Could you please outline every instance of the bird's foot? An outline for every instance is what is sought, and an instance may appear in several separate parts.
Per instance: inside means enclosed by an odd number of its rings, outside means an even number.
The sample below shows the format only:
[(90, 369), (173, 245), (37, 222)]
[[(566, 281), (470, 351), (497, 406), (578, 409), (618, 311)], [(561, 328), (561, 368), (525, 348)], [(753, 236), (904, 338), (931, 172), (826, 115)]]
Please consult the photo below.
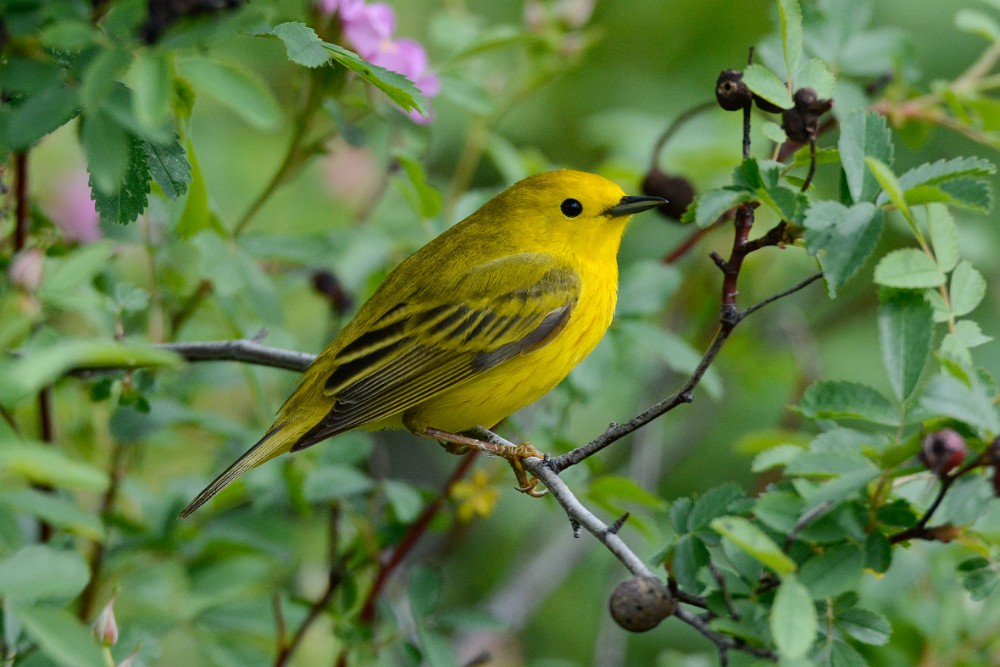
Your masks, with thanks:
[(417, 435), (438, 440), (450, 453), (461, 454), (472, 448), (482, 451), (490, 455), (502, 458), (509, 462), (518, 482), (518, 490), (532, 497), (544, 497), (547, 493), (546, 489), (536, 489), (540, 481), (535, 477), (529, 475), (523, 464), (523, 459), (533, 457), (544, 459), (544, 454), (540, 452), (530, 443), (524, 443), (514, 446), (496, 443), (464, 435), (432, 428), (426, 428), (413, 432)]

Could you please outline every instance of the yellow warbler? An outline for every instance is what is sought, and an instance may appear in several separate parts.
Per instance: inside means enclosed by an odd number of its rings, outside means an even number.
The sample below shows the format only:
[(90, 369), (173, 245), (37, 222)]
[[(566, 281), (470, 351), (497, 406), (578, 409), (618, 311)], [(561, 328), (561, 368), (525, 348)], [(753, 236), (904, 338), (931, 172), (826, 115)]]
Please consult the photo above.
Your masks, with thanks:
[(458, 434), (478, 426), (491, 427), (552, 389), (597, 345), (611, 322), (617, 296), (617, 250), (630, 215), (665, 203), (660, 197), (628, 196), (613, 182), (593, 174), (564, 170), (533, 175), (510, 187), (401, 263), (305, 372), (301, 383), (281, 408), (275, 421), (263, 438), (219, 476), (180, 513), (186, 517), (246, 471), (282, 453), (301, 450), (334, 435), (360, 427), (368, 429), (400, 428), (465, 449), (474, 446), (510, 459), (523, 491), (533, 492), (534, 483), (527, 481), (519, 459), (539, 454), (530, 444), (505, 449)]

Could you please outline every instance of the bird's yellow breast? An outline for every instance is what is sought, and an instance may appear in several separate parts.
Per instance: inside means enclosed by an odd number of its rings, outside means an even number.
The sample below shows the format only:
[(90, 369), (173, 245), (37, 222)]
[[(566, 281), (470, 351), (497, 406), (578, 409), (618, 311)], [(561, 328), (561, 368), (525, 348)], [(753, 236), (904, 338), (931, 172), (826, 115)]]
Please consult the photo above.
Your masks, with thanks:
[(582, 286), (579, 300), (566, 325), (549, 343), (528, 353), (510, 360), (452, 389), (446, 390), (402, 414), (402, 422), (409, 427), (416, 425), (452, 432), (461, 432), (477, 426), (492, 427), (509, 415), (534, 402), (564, 380), (572, 369), (597, 346), (612, 321), (617, 297), (617, 243), (599, 258), (592, 257), (578, 265)]

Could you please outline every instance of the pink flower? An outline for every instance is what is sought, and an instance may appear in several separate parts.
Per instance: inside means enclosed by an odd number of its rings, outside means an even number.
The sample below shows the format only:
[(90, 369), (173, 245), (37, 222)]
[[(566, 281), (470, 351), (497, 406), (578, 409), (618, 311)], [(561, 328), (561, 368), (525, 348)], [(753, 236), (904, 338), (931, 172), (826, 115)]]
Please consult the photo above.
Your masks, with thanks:
[(336, 12), (340, 13), (342, 19), (346, 16), (352, 15), (364, 6), (365, 0), (320, 0), (319, 5), (321, 11), (327, 14), (331, 14)]
[[(365, 4), (364, 0), (322, 0), (322, 9), (326, 12), (337, 11), (341, 21), (345, 38), (361, 57), (376, 65), (400, 74), (411, 80), (426, 98), (434, 97), (440, 92), (441, 82), (430, 68), (426, 51), (420, 43), (409, 39), (394, 39), (396, 16), (392, 7), (384, 3)], [(415, 111), (411, 111), (406, 114), (417, 124), (428, 124), (433, 118), (432, 114), (423, 115)]]
[(92, 199), (87, 173), (81, 169), (65, 177), (53, 203), (47, 209), (50, 216), (67, 240), (82, 243), (88, 243), (98, 240), (101, 236), (99, 225), (99, 217)]
[(390, 44), (396, 25), (396, 19), (394, 11), (391, 6), (383, 3), (375, 3), (370, 5), (363, 5), (358, 9), (347, 15), (341, 14), (344, 31), (344, 35), (354, 46), (361, 57), (367, 60), (371, 60)]

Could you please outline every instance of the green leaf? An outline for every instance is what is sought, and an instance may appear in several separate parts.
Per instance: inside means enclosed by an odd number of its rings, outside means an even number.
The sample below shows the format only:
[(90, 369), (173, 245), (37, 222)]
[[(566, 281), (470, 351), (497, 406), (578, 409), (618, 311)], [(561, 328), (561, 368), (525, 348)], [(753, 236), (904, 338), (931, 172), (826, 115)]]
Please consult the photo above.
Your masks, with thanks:
[(104, 526), (95, 514), (86, 511), (77, 503), (55, 494), (27, 488), (0, 493), (0, 503), (14, 511), (43, 520), (58, 529), (96, 541), (103, 540), (105, 533)]
[(790, 476), (806, 476), (824, 478), (834, 477), (858, 471), (873, 471), (877, 474), (878, 470), (868, 458), (859, 452), (837, 450), (829, 451), (820, 451), (810, 450), (803, 453), (787, 465), (786, 474)]
[(880, 646), (887, 643), (892, 632), (892, 627), (888, 620), (880, 614), (863, 608), (852, 608), (837, 614), (835, 621), (836, 626), (856, 640), (866, 644)]
[(804, 238), (808, 252), (817, 257), (823, 270), (829, 296), (833, 299), (838, 291), (864, 264), (874, 251), (882, 232), (883, 217), (880, 210), (869, 202), (860, 202), (848, 208), (835, 201), (820, 201), (807, 208), (804, 220), (805, 231)]
[(1000, 581), (990, 562), (986, 558), (975, 556), (962, 561), (957, 567), (963, 587), (970, 593), (970, 597), (974, 600), (983, 600), (992, 594), (997, 588)]
[(423, 115), (427, 112), (426, 102), (414, 83), (402, 75), (364, 61), (360, 56), (337, 45), (329, 43), (324, 43), (324, 47), (329, 51), (337, 62), (384, 92), (394, 102), (405, 110), (414, 110)]
[(870, 663), (852, 645), (841, 639), (837, 638), (832, 641), (830, 645), (829, 658), (822, 663), (824, 666), (833, 667), (869, 667)]
[(992, 341), (992, 337), (984, 335), (976, 322), (969, 320), (956, 321), (954, 335), (959, 342), (966, 347), (971, 348), (979, 346)]
[(957, 157), (950, 159), (941, 159), (932, 163), (924, 163), (906, 172), (899, 177), (900, 188), (905, 191), (921, 185), (934, 185), (953, 180), (967, 178), (986, 179), (997, 172), (994, 164), (988, 160), (976, 157)]
[(90, 180), (95, 206), (103, 221), (121, 224), (128, 224), (134, 221), (145, 209), (150, 188), (149, 163), (143, 140), (133, 135), (126, 135), (126, 169), (124, 178), (113, 192), (105, 192), (100, 187), (96, 187), (93, 172)]
[(745, 518), (736, 516), (718, 517), (710, 522), (710, 527), (743, 551), (780, 575), (786, 575), (795, 571), (797, 566), (765, 532)]
[(174, 88), (173, 83), (174, 75), (170, 54), (159, 50), (148, 49), (140, 51), (132, 67), (133, 93), (132, 100), (135, 117), (139, 125), (151, 131), (159, 129), (170, 117)]
[(396, 158), (402, 167), (407, 178), (409, 187), (402, 186), (404, 193), (410, 201), (415, 211), (423, 218), (432, 218), (440, 214), (442, 198), (439, 192), (428, 183), (423, 166), (417, 161), (404, 155), (397, 154)]
[(410, 484), (395, 480), (387, 480), (381, 483), (385, 497), (399, 521), (407, 524), (413, 521), (420, 513), (424, 506), (424, 502), (420, 493)]
[(188, 162), (184, 148), (180, 145), (179, 138), (175, 136), (173, 142), (168, 144), (159, 144), (144, 142), (144, 147), (147, 157), (149, 172), (168, 199), (176, 199), (185, 193), (192, 180), (192, 165)]
[(736, 501), (744, 498), (744, 492), (737, 484), (727, 483), (722, 485), (711, 488), (696, 499), (687, 520), (687, 532), (693, 532), (708, 527), (712, 520), (729, 512), (730, 506)]
[(986, 293), (987, 283), (982, 274), (974, 268), (968, 260), (962, 260), (955, 268), (952, 274), (949, 293), (951, 312), (954, 317), (960, 317), (971, 312), (980, 304)]
[(865, 567), (878, 574), (885, 573), (889, 568), (892, 562), (892, 545), (886, 535), (878, 530), (872, 530), (867, 536), (864, 544), (865, 554)]
[(882, 204), (888, 199), (908, 220), (912, 220), (912, 214), (906, 201), (903, 189), (892, 169), (885, 163), (875, 157), (866, 157), (864, 162), (884, 192), (877, 198), (877, 203)]
[(937, 203), (933, 203), (927, 206), (927, 211), (929, 234), (936, 261), (940, 270), (944, 272), (949, 272), (954, 269), (960, 258), (958, 231), (950, 212), (946, 206)]
[(303, 492), (307, 500), (311, 502), (324, 502), (343, 498), (367, 492), (374, 486), (373, 480), (367, 475), (352, 467), (346, 466), (335, 465), (321, 467), (309, 472), (305, 479)]
[(806, 560), (799, 569), (798, 579), (808, 590), (813, 599), (818, 600), (833, 598), (858, 587), (865, 565), (863, 552), (857, 546), (848, 543), (833, 547)]
[(796, 445), (788, 444), (782, 444), (768, 449), (760, 453), (755, 457), (751, 466), (751, 472), (760, 473), (775, 467), (784, 466), (803, 453), (803, 448)]
[(666, 503), (663, 499), (645, 489), (635, 481), (629, 478), (615, 475), (602, 475), (591, 483), (586, 494), (596, 502), (607, 508), (617, 507), (618, 503), (623, 501), (637, 504), (642, 506), (659, 509), (665, 509)]
[(15, 602), (28, 604), (40, 601), (64, 601), (74, 598), (83, 590), (90, 578), (89, 567), (77, 551), (63, 550), (40, 544), (30, 544), (0, 561), (0, 596)]
[(274, 26), (273, 34), (284, 42), (289, 60), (295, 63), (312, 69), (330, 62), (331, 55), (326, 49), (323, 42), (318, 36), (313, 29), (302, 23), (288, 22)]
[(940, 269), (934, 259), (922, 251), (914, 248), (904, 248), (887, 253), (879, 262), (875, 268), (874, 279), (876, 283), (884, 286), (905, 289), (914, 289), (936, 287), (944, 284), (946, 279), (944, 274)]
[(991, 396), (978, 383), (970, 386), (949, 375), (941, 374), (932, 379), (922, 394), (920, 405), (932, 414), (951, 417), (983, 431), (991, 437), (1000, 432), (1000, 425)]
[(6, 141), (0, 141), (9, 145), (11, 149), (19, 150), (26, 149), (44, 136), (57, 129), (78, 115), (79, 111), (79, 99), (77, 89), (66, 85), (60, 80), (55, 85), (29, 97), (21, 104), (12, 110), (6, 126)]
[(955, 16), (955, 25), (958, 29), (973, 35), (977, 35), (991, 42), (996, 42), (1000, 41), (1000, 25), (988, 15), (982, 12), (972, 9), (965, 8), (958, 11)]
[(76, 340), (68, 339), (49, 347), (27, 351), (19, 358), (0, 364), (0, 405), (12, 405), (48, 386), (71, 370), (81, 368), (93, 369), (106, 368), (120, 369), (148, 367), (171, 367), (180, 364), (180, 358), (170, 351), (142, 345), (126, 345), (103, 339), (87, 340)]
[(820, 99), (833, 98), (836, 79), (825, 63), (821, 60), (815, 58), (808, 61), (796, 76), (795, 81), (796, 88), (812, 88)]
[(282, 121), (282, 111), (272, 92), (256, 74), (232, 64), (205, 58), (188, 57), (178, 62), (180, 73), (201, 91), (211, 96), (244, 119), (252, 126), (262, 130), (275, 129)]
[(807, 589), (793, 576), (786, 576), (779, 585), (770, 614), (769, 624), (775, 644), (782, 658), (794, 659), (803, 657), (809, 650), (816, 638), (818, 625), (815, 607)]
[(416, 618), (423, 618), (432, 613), (437, 607), (440, 601), (443, 579), (440, 569), (424, 566), (418, 566), (410, 573), (408, 590), (410, 603)]
[(115, 251), (115, 245), (109, 241), (100, 241), (79, 248), (59, 258), (47, 258), (45, 278), (39, 291), (39, 295), (44, 303), (53, 307), (68, 310), (72, 308), (72, 302), (80, 298), (81, 287), (90, 283), (97, 274), (105, 270)]
[(35, 607), (23, 607), (16, 604), (13, 608), (13, 613), (23, 626), (25, 631), (37, 644), (40, 650), (56, 664), (62, 667), (100, 667), (107, 664), (97, 643), (90, 629), (66, 611)]
[(933, 163), (922, 164), (908, 171), (899, 178), (899, 188), (904, 191), (906, 201), (912, 205), (933, 202), (951, 203), (982, 211), (988, 210), (991, 205), (991, 196), (988, 179), (996, 172), (996, 168), (989, 160), (973, 157), (959, 157), (948, 160), (939, 160)]
[(678, 541), (674, 550), (672, 562), (674, 574), (683, 591), (698, 592), (704, 589), (704, 585), (698, 578), (699, 573), (710, 561), (710, 556), (708, 550), (703, 541), (692, 535), (688, 534), (681, 537)]
[(91, 185), (103, 194), (110, 195), (119, 191), (129, 166), (129, 137), (125, 130), (103, 110), (83, 116), (81, 128), (81, 143), (87, 157), (88, 169), (91, 176)]
[(94, 113), (102, 107), (114, 88), (116, 82), (129, 66), (131, 59), (131, 52), (120, 46), (114, 45), (99, 51), (90, 62), (83, 74), (80, 86), (80, 97), (86, 116)]
[(19, 476), (32, 483), (43, 484), (59, 488), (97, 492), (103, 492), (108, 484), (108, 476), (106, 472), (92, 465), (70, 459), (64, 454), (44, 443), (9, 441), (0, 441), (0, 466), (8, 473)]
[(859, 112), (842, 119), (838, 145), (848, 189), (854, 202), (874, 202), (880, 190), (874, 176), (866, 167), (865, 157), (874, 157), (886, 164), (892, 164), (894, 150), (890, 131), (886, 120), (882, 115), (872, 112), (867, 113)]
[(912, 394), (931, 352), (933, 328), (933, 310), (920, 293), (909, 291), (892, 291), (884, 294), (878, 312), (879, 339), (882, 357), (893, 391), (898, 402), (902, 403)]
[(784, 109), (791, 109), (794, 105), (786, 84), (772, 72), (764, 66), (757, 64), (751, 64), (744, 71), (743, 81), (752, 92), (763, 98)]
[(802, 53), (803, 41), (802, 14), (798, 0), (778, 0), (778, 16), (787, 78), (791, 80), (798, 68)]
[(730, 209), (742, 203), (751, 201), (755, 198), (753, 193), (742, 189), (725, 189), (712, 190), (699, 195), (695, 201), (694, 205), (689, 207), (682, 216), (682, 222), (688, 223), (693, 221), (699, 227), (703, 228), (713, 223)]
[(59, 20), (46, 26), (39, 34), (42, 45), (51, 50), (70, 51), (79, 51), (96, 42), (100, 34), (96, 28), (86, 21), (71, 19), (67, 20)]
[(820, 381), (809, 387), (795, 409), (806, 417), (813, 419), (854, 419), (889, 426), (898, 426), (900, 417), (897, 410), (888, 399), (871, 387), (857, 383), (845, 381)]

